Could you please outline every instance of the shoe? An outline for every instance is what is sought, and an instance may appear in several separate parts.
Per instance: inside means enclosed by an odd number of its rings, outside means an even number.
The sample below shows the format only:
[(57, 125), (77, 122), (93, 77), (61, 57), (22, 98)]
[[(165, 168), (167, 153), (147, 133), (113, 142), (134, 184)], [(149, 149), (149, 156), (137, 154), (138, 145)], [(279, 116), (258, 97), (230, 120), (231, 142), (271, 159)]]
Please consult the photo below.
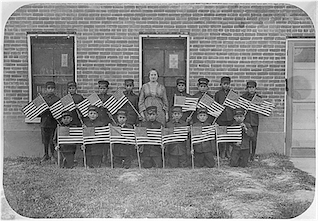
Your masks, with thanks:
[(41, 162), (42, 162), (46, 161), (50, 159), (48, 155), (44, 155), (41, 160)]

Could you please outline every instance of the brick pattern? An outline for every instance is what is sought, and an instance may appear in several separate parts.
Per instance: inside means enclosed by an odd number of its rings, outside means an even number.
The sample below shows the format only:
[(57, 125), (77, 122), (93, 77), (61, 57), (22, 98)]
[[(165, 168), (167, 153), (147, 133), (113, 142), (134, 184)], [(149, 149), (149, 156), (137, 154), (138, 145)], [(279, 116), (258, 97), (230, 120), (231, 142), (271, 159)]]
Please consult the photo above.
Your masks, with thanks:
[(79, 87), (79, 93), (87, 96), (97, 90), (97, 80), (103, 78), (111, 82), (110, 91), (114, 91), (117, 86), (122, 86), (124, 78), (134, 78), (137, 85), (139, 75), (139, 33), (165, 33), (169, 34), (188, 33), (190, 37), (190, 91), (192, 95), (197, 89), (196, 85), (198, 77), (208, 77), (210, 81), (210, 92), (214, 93), (218, 89), (221, 76), (227, 75), (232, 78), (232, 87), (240, 93), (244, 92), (245, 85), (247, 80), (256, 80), (258, 84), (258, 91), (263, 97), (277, 105), (273, 115), (284, 117), (286, 37), (315, 37), (314, 27), (308, 15), (302, 10), (292, 5), (286, 4), (213, 4), (209, 3), (189, 4), (149, 4), (145, 3), (135, 4), (81, 4), (71, 3), (69, 4), (32, 4), (24, 6), (15, 11), (9, 19), (5, 27), (4, 44), (4, 118), (24, 118), (21, 108), (28, 103), (28, 65), (27, 32), (43, 32), (47, 33), (76, 32), (77, 56), (77, 75)]

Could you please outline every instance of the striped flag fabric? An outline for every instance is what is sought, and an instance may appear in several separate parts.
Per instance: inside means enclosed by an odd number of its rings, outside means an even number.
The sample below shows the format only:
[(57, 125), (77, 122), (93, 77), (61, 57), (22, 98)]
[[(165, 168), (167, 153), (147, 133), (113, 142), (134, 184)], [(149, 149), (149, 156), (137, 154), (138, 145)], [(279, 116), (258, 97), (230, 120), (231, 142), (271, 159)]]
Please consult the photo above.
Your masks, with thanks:
[(215, 137), (215, 127), (214, 125), (210, 125), (208, 126), (192, 126), (191, 129), (191, 142), (194, 144), (203, 142), (217, 139)]
[(57, 139), (58, 145), (61, 144), (82, 144), (83, 142), (83, 128), (81, 127), (62, 127), (58, 126), (57, 131), (58, 129)]
[(251, 105), (251, 101), (248, 100), (242, 97), (239, 97), (238, 102), (240, 107), (246, 110), (248, 110), (249, 106)]
[(129, 144), (135, 145), (136, 144), (135, 137), (135, 130), (131, 128), (125, 128), (117, 127), (110, 125), (110, 143), (114, 143)]
[(214, 100), (213, 98), (206, 94), (204, 94), (200, 100), (198, 104), (198, 107), (205, 108), (208, 110), (208, 114), (217, 118), (218, 117), (219, 117), (221, 113), (222, 113), (225, 108), (225, 107)]
[(71, 94), (68, 94), (66, 95), (60, 99), (63, 106), (63, 110), (67, 110), (70, 111), (74, 110), (76, 107), (76, 106)]
[(22, 110), (26, 117), (31, 120), (35, 119), (35, 118), (46, 110), (50, 108), (49, 107), (40, 93), (39, 96), (38, 96), (23, 108)]
[(190, 97), (180, 96), (175, 95), (174, 98), (174, 106), (178, 106), (182, 107), (182, 111), (184, 112), (191, 111), (195, 111), (197, 107), (197, 105), (199, 98), (194, 98)]
[(270, 102), (266, 101), (265, 101), (260, 97), (256, 95), (255, 95), (252, 100), (250, 105), (248, 109), (249, 110), (253, 111), (268, 117), (271, 113), (272, 111), (275, 107), (275, 105)]
[(250, 104), (250, 101), (249, 101), (244, 98), (240, 97), (237, 93), (232, 90), (230, 90), (223, 104), (225, 106), (227, 106), (233, 109), (240, 108), (240, 107), (247, 110)]
[(58, 101), (51, 105), (49, 108), (52, 114), (52, 116), (56, 119), (58, 119), (62, 117), (62, 114), (61, 116), (64, 107), (61, 101), (62, 100), (58, 100)]
[(117, 91), (112, 94), (108, 100), (103, 103), (103, 106), (108, 109), (108, 110), (111, 114), (112, 115), (116, 114), (119, 109), (128, 101), (128, 99), (119, 88)]
[(216, 135), (217, 143), (224, 143), (237, 142), (241, 142), (242, 140), (242, 129), (240, 125), (238, 126), (216, 126)]
[(136, 144), (139, 145), (162, 145), (162, 129), (151, 129), (144, 127), (135, 127)]
[(88, 114), (88, 108), (90, 105), (94, 105), (95, 106), (100, 107), (102, 106), (102, 102), (101, 100), (96, 93), (94, 93), (89, 96), (89, 97), (85, 99), (81, 102), (76, 105), (79, 110), (84, 117), (86, 117)]
[(92, 144), (105, 143), (110, 143), (110, 127), (108, 126), (104, 126), (100, 127), (84, 127), (83, 130), (83, 141), (84, 145)]
[(162, 142), (163, 144), (167, 144), (177, 142), (183, 142), (187, 140), (188, 138), (188, 136), (189, 126), (180, 126), (182, 127), (167, 128), (163, 128), (162, 133)]

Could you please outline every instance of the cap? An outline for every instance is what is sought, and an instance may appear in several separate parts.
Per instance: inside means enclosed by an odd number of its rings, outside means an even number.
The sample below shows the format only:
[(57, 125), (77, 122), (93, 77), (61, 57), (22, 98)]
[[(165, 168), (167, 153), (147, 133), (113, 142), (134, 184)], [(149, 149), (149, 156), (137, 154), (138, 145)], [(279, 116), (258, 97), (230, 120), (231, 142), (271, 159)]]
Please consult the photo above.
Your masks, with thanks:
[(207, 113), (207, 109), (205, 108), (198, 108), (197, 110), (197, 114), (203, 113)]
[(53, 81), (50, 81), (46, 82), (46, 87), (51, 86), (53, 86), (55, 89), (55, 83)]
[(146, 108), (146, 112), (149, 114), (153, 113), (157, 113), (157, 107), (155, 106), (149, 106)]
[(186, 85), (186, 80), (183, 78), (178, 78), (176, 81), (177, 86), (178, 84), (182, 84)]
[(236, 116), (237, 115), (244, 115), (245, 113), (244, 109), (240, 108), (236, 108), (234, 111), (234, 115)]
[(63, 111), (61, 115), (63, 116), (61, 117), (70, 116), (71, 116), (71, 112), (67, 110), (66, 110), (64, 111)]
[(109, 86), (109, 82), (106, 80), (100, 80), (99, 79), (98, 84), (102, 84), (106, 85), (107, 88)]
[(97, 107), (93, 105), (92, 105), (88, 107), (88, 113), (90, 111), (94, 111), (98, 113)]
[(174, 106), (172, 109), (172, 113), (177, 112), (182, 113), (182, 107), (178, 106)]
[(121, 110), (118, 110), (117, 115), (122, 115), (127, 116), (127, 110), (123, 109), (119, 109)]
[(77, 86), (76, 82), (72, 81), (71, 81), (67, 83), (67, 86), (68, 88), (72, 86), (77, 87)]
[(221, 83), (227, 82), (231, 82), (231, 78), (227, 76), (225, 76), (221, 78)]
[(208, 85), (209, 81), (207, 78), (199, 78), (198, 81), (199, 86), (200, 84), (204, 84)]
[(246, 88), (251, 87), (256, 87), (257, 85), (258, 84), (254, 81), (248, 81), (246, 87)]
[(124, 82), (126, 85), (134, 85), (134, 80), (132, 79), (125, 79)]

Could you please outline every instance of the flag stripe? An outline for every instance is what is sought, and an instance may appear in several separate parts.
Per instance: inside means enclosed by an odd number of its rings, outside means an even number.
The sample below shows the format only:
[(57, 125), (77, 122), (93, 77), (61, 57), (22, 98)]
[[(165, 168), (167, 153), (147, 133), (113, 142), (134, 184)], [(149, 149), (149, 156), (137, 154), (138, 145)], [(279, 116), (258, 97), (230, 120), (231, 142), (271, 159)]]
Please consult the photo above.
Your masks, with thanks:
[(127, 144), (131, 144), (135, 145), (135, 133), (134, 129), (129, 128), (125, 128), (115, 127), (111, 126), (110, 131), (110, 143), (118, 143)]
[(82, 127), (78, 127), (72, 128), (74, 127), (67, 128), (68, 132), (68, 134), (62, 134), (60, 127), (58, 127), (58, 144), (82, 144), (83, 142), (83, 131)]
[(191, 132), (191, 141), (193, 144), (198, 143), (205, 142), (203, 141), (215, 140), (215, 126), (213, 125), (209, 125), (211, 126), (206, 126), (202, 127), (200, 126), (192, 127)]
[(30, 119), (31, 120), (35, 119), (36, 117), (49, 108), (49, 107), (41, 95), (39, 93), (39, 96), (37, 97), (23, 108), (22, 110), (26, 117)]
[(226, 133), (221, 133), (221, 135), (218, 129), (217, 131), (217, 143), (226, 142), (241, 142), (242, 140), (242, 130), (241, 126), (220, 126), (218, 127), (222, 127), (220, 128), (225, 127), (226, 131)]
[(88, 136), (84, 135), (83, 140), (85, 145), (89, 144), (106, 143), (110, 143), (110, 130), (109, 126), (104, 126), (102, 127), (95, 127), (94, 130), (94, 134)]
[(173, 129), (173, 133), (171, 134), (163, 135), (162, 138), (162, 143), (165, 144), (177, 142), (183, 142), (187, 140), (188, 136), (188, 132), (189, 128), (188, 126), (183, 126), (185, 127), (174, 127)]
[(63, 108), (63, 106), (61, 100), (59, 100), (49, 107), (50, 111), (51, 111), (52, 115), (55, 119), (58, 119), (62, 117), (61, 112), (62, 114)]

